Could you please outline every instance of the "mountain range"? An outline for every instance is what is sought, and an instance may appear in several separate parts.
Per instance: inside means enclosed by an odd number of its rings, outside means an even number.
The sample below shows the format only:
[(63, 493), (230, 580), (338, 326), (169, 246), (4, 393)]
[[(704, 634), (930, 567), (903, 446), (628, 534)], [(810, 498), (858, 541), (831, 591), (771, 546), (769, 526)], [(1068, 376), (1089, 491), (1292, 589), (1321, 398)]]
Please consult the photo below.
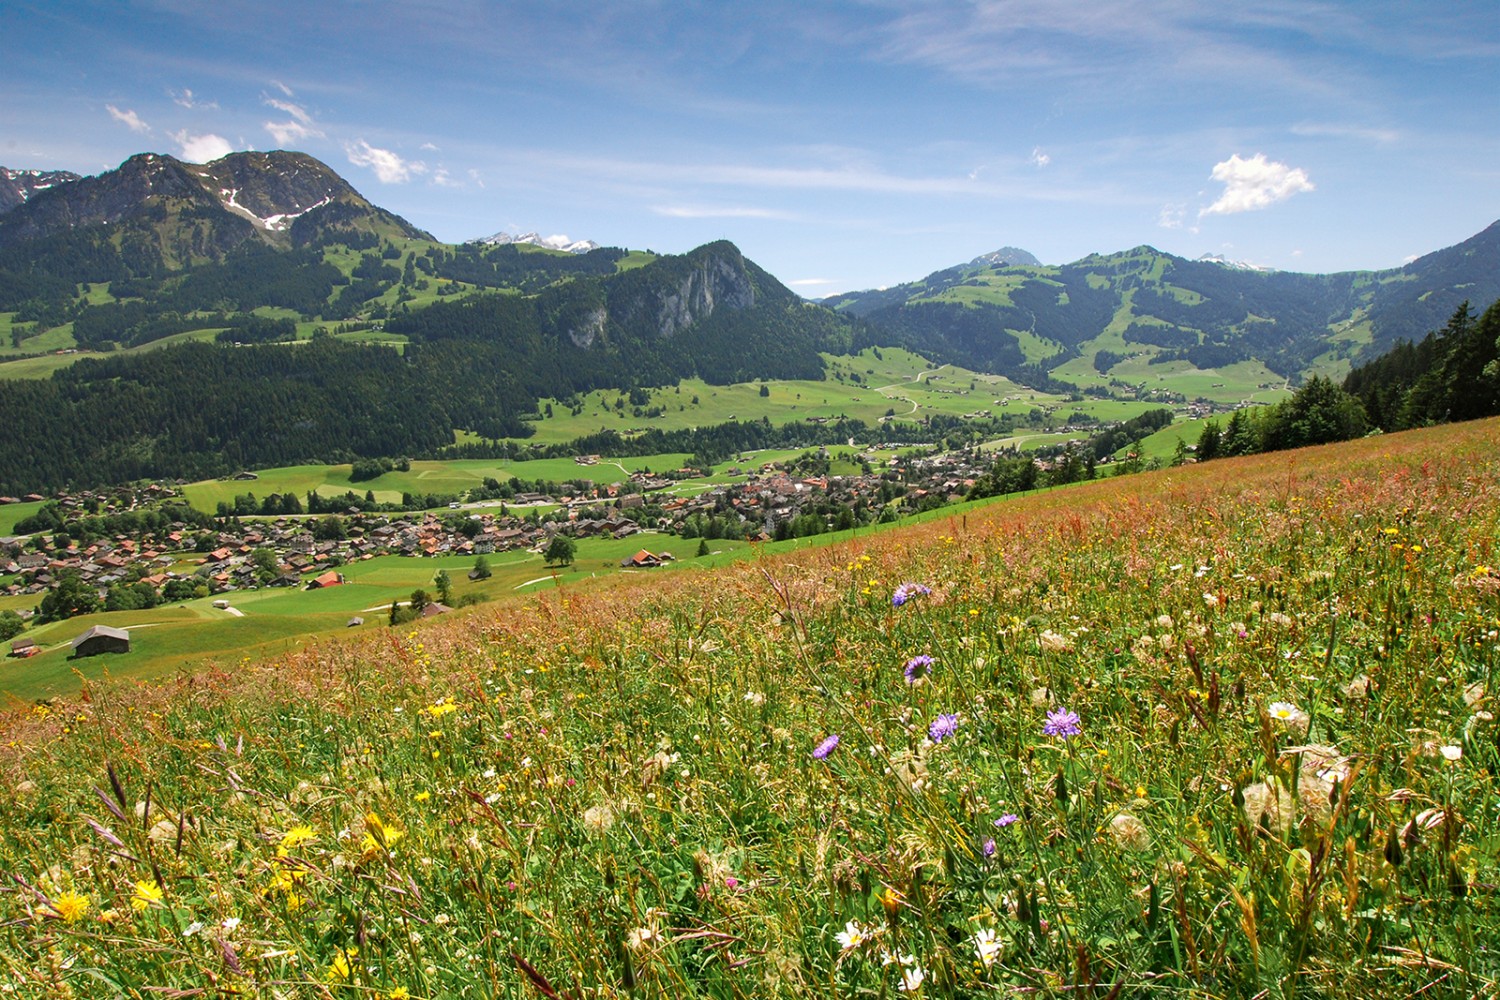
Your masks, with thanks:
[[(1054, 391), (1132, 396), (1146, 362), (1167, 378), (1210, 375), (1231, 364), (1263, 365), (1291, 383), (1314, 374), (1341, 376), (1350, 366), (1440, 327), (1465, 299), (1479, 309), (1500, 298), (1500, 224), (1394, 270), (1317, 275), (1249, 269), (1220, 259), (1188, 260), (1146, 246), (1050, 266), (1011, 246), (898, 286), (807, 303), (725, 241), (670, 256), (508, 234), (451, 246), (365, 199), (330, 167), (303, 153), (236, 153), (201, 166), (146, 152), (97, 177), (0, 169), (0, 337), (9, 336), (11, 357), (69, 346), (95, 353), (42, 381), (0, 395), (0, 420), (12, 433), (0, 445), (0, 490), (27, 492), (60, 483), (222, 473), (234, 466), (433, 452), (463, 429), (486, 438), (525, 436), (541, 398), (562, 400), (591, 389), (663, 386), (694, 375), (712, 383), (823, 376), (824, 356), (887, 344)], [(247, 345), (328, 335), (318, 348), (249, 350)], [(45, 469), (29, 443), (46, 437), (59, 444)], [(167, 344), (146, 354), (118, 350)]]
[(544, 237), (535, 232), (516, 235), (500, 232), (491, 236), (469, 241), (476, 244), (492, 246), (519, 244), (527, 244), (577, 254), (586, 253), (599, 248), (599, 244), (591, 240), (572, 240), (563, 234)]
[(822, 301), (832, 309), (861, 318), (897, 342), (934, 358), (1032, 381), (1070, 378), (1080, 370), (1076, 358), (1107, 375), (1112, 365), (1100, 362), (1145, 355), (1158, 364), (1182, 362), (1203, 370), (1255, 359), (1289, 380), (1315, 373), (1340, 374), (1352, 364), (1382, 354), (1400, 340), (1416, 340), (1440, 326), (1466, 299), (1479, 309), (1500, 298), (1500, 222), (1465, 241), (1391, 270), (1318, 275), (1257, 269), (1218, 258), (1189, 260), (1145, 246), (1114, 254), (1093, 254), (1066, 265), (1016, 264), (981, 257), (899, 286), (842, 294)]

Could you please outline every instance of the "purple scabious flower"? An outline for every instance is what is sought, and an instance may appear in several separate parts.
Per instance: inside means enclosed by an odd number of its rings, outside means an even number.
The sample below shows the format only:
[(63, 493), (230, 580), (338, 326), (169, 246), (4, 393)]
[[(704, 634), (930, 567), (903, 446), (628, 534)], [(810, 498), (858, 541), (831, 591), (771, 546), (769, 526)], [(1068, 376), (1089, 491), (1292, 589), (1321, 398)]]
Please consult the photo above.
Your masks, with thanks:
[(1001, 816), (994, 821), (994, 826), (998, 828), (1004, 828), (1015, 823), (1019, 820), (1019, 815), (1012, 813), (1008, 813)]
[(1073, 711), (1066, 709), (1058, 709), (1047, 714), (1047, 718), (1043, 730), (1044, 735), (1061, 737), (1067, 739), (1080, 734), (1082, 730), (1080, 717)]
[(985, 857), (992, 857), (996, 852), (996, 841), (992, 838), (987, 838), (982, 845), (982, 852)]
[(840, 738), (838, 734), (829, 734), (812, 752), (812, 757), (816, 759), (824, 759), (830, 755), (840, 742)]
[(906, 662), (904, 670), (905, 681), (909, 684), (915, 684), (930, 674), (934, 659), (931, 655), (922, 654), (914, 657)]
[(929, 725), (929, 736), (934, 743), (939, 742), (945, 738), (953, 735), (958, 727), (958, 716), (954, 714), (942, 714)]
[(912, 582), (905, 582), (897, 587), (892, 597), (892, 606), (899, 608), (915, 596), (931, 594), (931, 589), (923, 584)]

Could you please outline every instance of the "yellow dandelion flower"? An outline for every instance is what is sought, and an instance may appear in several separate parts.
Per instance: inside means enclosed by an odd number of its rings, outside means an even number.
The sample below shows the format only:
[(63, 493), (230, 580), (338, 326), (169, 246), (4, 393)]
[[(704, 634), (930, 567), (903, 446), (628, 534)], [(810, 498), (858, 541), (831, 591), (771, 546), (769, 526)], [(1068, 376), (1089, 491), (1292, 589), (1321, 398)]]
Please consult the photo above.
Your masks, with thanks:
[(385, 995), (386, 1000), (409, 1000), (411, 995), (407, 989), (408, 988), (397, 986)]
[(164, 898), (164, 890), (153, 880), (143, 880), (135, 882), (131, 905), (136, 912), (142, 912), (153, 906), (160, 906)]
[(348, 981), (353, 970), (352, 960), (358, 953), (358, 949), (354, 947), (339, 950), (326, 972), (325, 977), (328, 981), (335, 982)]
[(362, 852), (367, 855), (383, 851), (387, 851), (405, 835), (401, 829), (385, 824), (373, 810), (365, 816), (366, 829), (361, 845)]
[(423, 802), (427, 801), (431, 798), (431, 794), (426, 791), (418, 792), (414, 797), (414, 801), (419, 802)]
[(317, 835), (314, 829), (306, 825), (297, 825), (288, 830), (281, 839), (280, 847), (285, 850), (291, 850), (316, 839)]
[(457, 710), (458, 706), (454, 703), (441, 701), (425, 709), (426, 713), (435, 718), (439, 718)]
[(91, 901), (88, 896), (69, 891), (60, 894), (52, 902), (52, 907), (60, 919), (67, 923), (75, 923), (84, 917), (91, 905)]

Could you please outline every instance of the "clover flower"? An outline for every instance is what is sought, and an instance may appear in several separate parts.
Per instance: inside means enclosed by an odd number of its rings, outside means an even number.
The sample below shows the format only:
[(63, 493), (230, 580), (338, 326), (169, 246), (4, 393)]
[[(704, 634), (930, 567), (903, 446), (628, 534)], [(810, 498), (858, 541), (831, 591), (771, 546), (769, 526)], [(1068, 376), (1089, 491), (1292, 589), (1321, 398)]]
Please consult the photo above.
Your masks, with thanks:
[(1074, 712), (1068, 709), (1058, 709), (1048, 713), (1043, 730), (1044, 735), (1061, 737), (1067, 739), (1080, 734), (1082, 730), (1080, 717)]

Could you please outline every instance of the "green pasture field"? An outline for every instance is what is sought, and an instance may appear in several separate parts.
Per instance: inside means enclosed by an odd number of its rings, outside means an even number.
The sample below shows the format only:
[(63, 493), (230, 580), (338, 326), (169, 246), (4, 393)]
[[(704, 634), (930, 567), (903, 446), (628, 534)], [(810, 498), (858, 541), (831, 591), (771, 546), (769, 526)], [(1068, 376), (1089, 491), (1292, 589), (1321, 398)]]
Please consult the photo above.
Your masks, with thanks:
[(44, 502), (23, 502), (14, 504), (0, 505), (0, 536), (9, 536), (15, 534), (15, 527), (17, 523), (33, 515), (44, 506)]
[[(699, 540), (645, 532), (622, 539), (579, 538), (575, 561), (569, 566), (548, 566), (539, 554), (520, 550), (486, 555), (492, 574), (487, 580), (469, 581), (477, 557), (456, 555), (433, 558), (382, 556), (338, 567), (345, 584), (321, 589), (267, 588), (233, 591), (178, 604), (127, 612), (103, 612), (38, 626), (23, 632), (45, 651), (28, 659), (0, 658), (0, 701), (27, 701), (77, 691), (79, 683), (105, 677), (142, 679), (215, 660), (224, 663), (282, 653), (297, 644), (351, 631), (386, 627), (391, 602), (406, 603), (414, 589), (424, 589), (436, 600), (435, 575), (447, 571), (456, 602), (470, 596), (489, 601), (621, 573), (620, 560), (644, 548), (656, 554), (671, 552), (676, 560), (662, 568), (632, 572), (651, 574), (720, 565), (751, 553), (749, 542), (712, 539), (710, 557), (696, 557)], [(94, 624), (130, 629), (131, 652), (80, 659), (71, 659), (71, 641)], [(37, 594), (0, 598), (0, 610), (30, 608), (38, 602)], [(213, 606), (216, 600), (226, 600), (240, 615)], [(350, 618), (363, 617), (363, 626), (349, 627)]]

